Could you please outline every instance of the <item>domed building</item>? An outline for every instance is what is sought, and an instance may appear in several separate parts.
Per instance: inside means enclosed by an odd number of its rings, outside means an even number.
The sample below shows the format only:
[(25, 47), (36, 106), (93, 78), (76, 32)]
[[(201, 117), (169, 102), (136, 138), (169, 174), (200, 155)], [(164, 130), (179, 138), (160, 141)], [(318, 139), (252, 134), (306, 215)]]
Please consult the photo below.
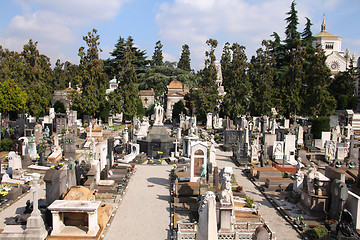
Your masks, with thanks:
[(172, 80), (168, 86), (168, 90), (166, 96), (166, 119), (171, 119), (172, 117), (172, 112), (174, 104), (178, 102), (179, 101), (184, 99), (184, 97), (189, 90), (185, 88), (181, 82), (176, 80)]
[(327, 57), (326, 64), (330, 68), (332, 75), (334, 75), (342, 71), (346, 71), (347, 68), (349, 68), (351, 59), (353, 60), (354, 67), (356, 67), (357, 63), (355, 59), (355, 54), (351, 57), (349, 48), (347, 48), (345, 52), (341, 50), (342, 38), (327, 32), (326, 27), (325, 19), (324, 17), (321, 27), (321, 32), (314, 36), (314, 46), (320, 45), (323, 50), (324, 50)]

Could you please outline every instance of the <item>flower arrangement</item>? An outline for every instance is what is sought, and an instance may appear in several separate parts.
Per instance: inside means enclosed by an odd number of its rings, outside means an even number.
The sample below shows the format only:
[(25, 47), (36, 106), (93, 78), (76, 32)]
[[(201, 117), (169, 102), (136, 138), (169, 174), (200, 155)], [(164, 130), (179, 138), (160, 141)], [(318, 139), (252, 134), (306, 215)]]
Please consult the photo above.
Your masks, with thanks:
[(9, 184), (3, 183), (5, 184), (1, 184), (0, 187), (0, 196), (4, 196), (3, 197), (7, 195), (12, 188)]

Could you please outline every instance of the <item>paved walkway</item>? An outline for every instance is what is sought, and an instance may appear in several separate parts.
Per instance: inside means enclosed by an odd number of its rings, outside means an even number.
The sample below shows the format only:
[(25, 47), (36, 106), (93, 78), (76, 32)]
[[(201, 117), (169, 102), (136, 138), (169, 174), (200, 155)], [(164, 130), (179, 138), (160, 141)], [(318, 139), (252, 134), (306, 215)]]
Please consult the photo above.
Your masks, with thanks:
[(302, 239), (300, 235), (296, 232), (288, 222), (281, 217), (281, 216), (263, 195), (260, 191), (258, 191), (251, 181), (243, 174), (242, 169), (235, 166), (232, 162), (230, 158), (233, 152), (222, 152), (217, 146), (216, 151), (216, 160), (219, 170), (224, 167), (229, 166), (233, 167), (237, 182), (242, 186), (248, 196), (254, 199), (257, 203), (261, 203), (260, 212), (261, 215), (269, 226), (272, 231), (275, 232), (277, 240)]
[(150, 239), (163, 240), (168, 239), (170, 218), (169, 207), (169, 176), (172, 165), (166, 165), (152, 166), (148, 165), (137, 165), (137, 170), (130, 181), (127, 191), (108, 230), (105, 232), (105, 240), (127, 240)]

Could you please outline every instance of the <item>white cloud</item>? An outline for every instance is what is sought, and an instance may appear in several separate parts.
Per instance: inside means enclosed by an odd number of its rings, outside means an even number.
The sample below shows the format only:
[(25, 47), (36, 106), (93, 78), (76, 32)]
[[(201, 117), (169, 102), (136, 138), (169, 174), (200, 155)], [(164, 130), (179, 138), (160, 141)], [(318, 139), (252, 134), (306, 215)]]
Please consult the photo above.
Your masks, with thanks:
[(176, 57), (166, 52), (163, 52), (163, 57), (164, 57), (163, 61), (165, 62), (166, 61), (173, 62), (177, 61)]
[(118, 14), (123, 3), (130, 0), (109, 0), (105, 1), (99, 0), (64, 0), (60, 1), (40, 0), (14, 0), (14, 2), (20, 5), (22, 9), (22, 14), (13, 17), (8, 26), (0, 38), (1, 44), (4, 48), (8, 48), (12, 50), (20, 51), (25, 43), (30, 39), (40, 42), (38, 43), (39, 50), (50, 58), (53, 63), (59, 58), (63, 61), (69, 60), (73, 62), (77, 60), (76, 54), (79, 46), (74, 46), (82, 39), (77, 37), (76, 28), (96, 23), (100, 21), (114, 18)]
[[(276, 32), (283, 37), (286, 24), (284, 19), (287, 17), (286, 12), (290, 11), (291, 0), (286, 1), (282, 0), (269, 0), (265, 1), (255, 0), (227, 0), (215, 1), (201, 0), (197, 1), (189, 0), (176, 0), (172, 3), (165, 3), (161, 4), (156, 19), (159, 29), (159, 34), (165, 45), (172, 45), (178, 47), (185, 43), (189, 45), (191, 50), (193, 67), (196, 68), (203, 63), (204, 57), (204, 52), (207, 48), (205, 43), (208, 38), (215, 38), (220, 42), (216, 52), (219, 61), (222, 49), (219, 47), (227, 41), (231, 42), (237, 42), (246, 47), (246, 51), (249, 57), (255, 53), (257, 48), (259, 48), (263, 39), (271, 39), (271, 33)], [(309, 0), (304, 0), (297, 3), (296, 7), (300, 24), (298, 31), (302, 31), (306, 21), (305, 16), (311, 17), (312, 14), (319, 14), (316, 10), (322, 9), (330, 11), (337, 7), (344, 0), (321, 0), (317, 1)]]

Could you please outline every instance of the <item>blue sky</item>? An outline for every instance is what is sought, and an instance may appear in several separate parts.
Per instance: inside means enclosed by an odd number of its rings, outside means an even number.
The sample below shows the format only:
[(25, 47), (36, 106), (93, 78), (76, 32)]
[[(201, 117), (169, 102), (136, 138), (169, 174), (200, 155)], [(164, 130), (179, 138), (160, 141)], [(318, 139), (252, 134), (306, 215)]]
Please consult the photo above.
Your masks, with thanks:
[[(205, 43), (207, 39), (212, 38), (218, 40), (219, 44), (216, 53), (219, 61), (224, 42), (236, 42), (245, 46), (248, 57), (251, 57), (260, 46), (263, 39), (270, 39), (273, 32), (278, 32), (283, 38), (286, 14), (289, 10), (292, 0), (144, 0), (13, 0), (1, 0), (0, 17), (0, 45), (13, 51), (21, 51), (23, 46), (30, 38), (38, 42), (38, 47), (41, 53), (50, 57), (53, 64), (58, 58), (63, 62), (67, 60), (73, 63), (79, 63), (78, 49), (85, 44), (81, 38), (94, 28), (98, 30), (103, 51), (101, 58), (106, 59), (120, 36), (125, 37), (131, 35), (139, 48), (146, 51), (149, 58), (153, 55), (155, 42), (161, 39), (165, 60), (178, 61), (182, 45), (186, 43), (190, 46), (192, 68), (198, 70), (203, 66), (204, 58), (204, 51), (208, 49)], [(297, 0), (297, 6), (299, 21), (298, 32), (304, 29), (305, 17), (309, 17), (314, 24), (312, 30), (314, 35), (319, 33), (324, 13), (326, 17), (327, 31), (343, 38), (342, 49), (349, 47), (351, 52), (360, 55), (360, 30), (358, 26), (358, 16), (360, 8), (360, 0)]]

